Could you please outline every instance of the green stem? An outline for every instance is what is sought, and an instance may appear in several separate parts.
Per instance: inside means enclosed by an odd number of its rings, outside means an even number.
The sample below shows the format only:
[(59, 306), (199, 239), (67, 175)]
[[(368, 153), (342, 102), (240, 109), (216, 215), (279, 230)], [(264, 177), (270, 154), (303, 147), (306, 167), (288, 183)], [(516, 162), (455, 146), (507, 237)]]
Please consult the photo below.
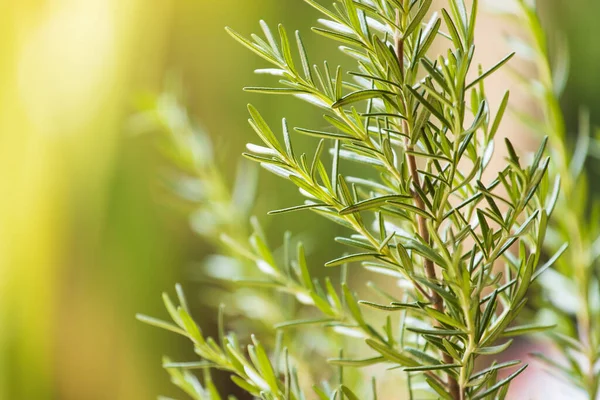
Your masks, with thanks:
[[(591, 246), (585, 232), (580, 226), (581, 216), (577, 209), (564, 203), (558, 221), (564, 228), (570, 243), (569, 250), (569, 263), (574, 271), (573, 275), (581, 303), (576, 314), (576, 318), (578, 339), (584, 349), (583, 353), (587, 360), (587, 369), (583, 384), (590, 399), (594, 400), (598, 396), (599, 384), (599, 378), (594, 369), (595, 365), (598, 360), (592, 318), (592, 308), (590, 296), (591, 260)], [(563, 116), (557, 95), (553, 94), (554, 85), (551, 68), (548, 59), (546, 37), (540, 23), (536, 10), (522, 3), (534, 46), (539, 56), (537, 62), (539, 78), (549, 96), (545, 96), (544, 111), (546, 127), (550, 135), (551, 148), (556, 149), (553, 155), (557, 172), (561, 176), (562, 192), (570, 194), (576, 190), (578, 185), (577, 177), (570, 170), (570, 156), (566, 146), (566, 129)]]

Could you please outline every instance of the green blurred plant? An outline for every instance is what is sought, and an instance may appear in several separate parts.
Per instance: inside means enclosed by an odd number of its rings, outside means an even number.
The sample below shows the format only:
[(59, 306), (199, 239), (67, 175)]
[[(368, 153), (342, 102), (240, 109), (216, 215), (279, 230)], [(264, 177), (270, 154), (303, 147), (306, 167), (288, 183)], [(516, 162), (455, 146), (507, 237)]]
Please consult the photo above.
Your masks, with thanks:
[[(561, 329), (551, 332), (551, 337), (567, 364), (543, 354), (535, 355), (551, 367), (554, 372), (585, 392), (589, 399), (596, 399), (599, 391), (600, 375), (598, 364), (600, 353), (600, 203), (588, 190), (589, 181), (585, 169), (585, 165), (590, 155), (597, 154), (599, 131), (593, 138), (589, 118), (585, 110), (581, 114), (579, 132), (573, 146), (568, 134), (559, 100), (567, 81), (569, 68), (568, 55), (562, 38), (558, 36), (553, 57), (550, 56), (550, 44), (538, 15), (535, 3), (519, 0), (520, 13), (507, 15), (520, 26), (527, 28), (529, 40), (525, 41), (515, 37), (510, 37), (510, 42), (519, 49), (524, 58), (533, 63), (537, 71), (537, 79), (532, 79), (514, 71), (539, 106), (541, 113), (539, 117), (517, 112), (523, 122), (534, 132), (548, 136), (551, 158), (550, 175), (556, 182), (556, 187), (560, 181), (562, 191), (556, 203), (560, 213), (555, 213), (549, 224), (549, 234), (544, 247), (548, 252), (565, 254), (557, 260), (554, 268), (539, 281), (543, 290), (543, 305), (549, 310)], [(569, 249), (565, 244), (568, 240)]]
[[(182, 96), (180, 87), (171, 81), (167, 84), (168, 90), (158, 97), (146, 103), (141, 112), (134, 117), (132, 127), (134, 131), (159, 131), (160, 148), (177, 172), (168, 174), (166, 179), (171, 191), (190, 203), (191, 223), (197, 233), (215, 246), (218, 256), (206, 263), (202, 283), (236, 291), (233, 303), (228, 304), (227, 311), (232, 309), (270, 326), (293, 314), (276, 303), (269, 307), (263, 306), (272, 302), (272, 297), (262, 291), (249, 289), (269, 289), (294, 295), (300, 304), (310, 306), (316, 303), (327, 304), (327, 299), (304, 289), (297, 281), (307, 276), (304, 245), (297, 243), (298, 262), (289, 260), (293, 239), (290, 232), (285, 234), (283, 267), (277, 257), (267, 246), (263, 231), (257, 219), (249, 217), (254, 190), (256, 186), (256, 174), (246, 165), (238, 170), (238, 175), (233, 191), (229, 189), (214, 159), (214, 150), (209, 136), (191, 121), (180, 101)], [(201, 389), (201, 385), (187, 369), (197, 367), (196, 363), (173, 363), (165, 358), (164, 365), (171, 375), (174, 383), (189, 394), (197, 392), (205, 396), (211, 395), (214, 386), (210, 374), (205, 370), (205, 387)], [(318, 321), (300, 320), (280, 324), (279, 328), (325, 321), (321, 317)], [(328, 313), (336, 316), (339, 321), (347, 319), (343, 311), (330, 307)], [(144, 316), (138, 316), (142, 320), (156, 325), (164, 323)], [(325, 281), (328, 291), (333, 289), (332, 282), (328, 277)], [(313, 332), (309, 337), (312, 343), (318, 342)], [(178, 295), (183, 296), (182, 289), (177, 286)], [(231, 279), (222, 279), (221, 275), (229, 275)], [(224, 314), (220, 314), (219, 321), (223, 322)], [(278, 272), (284, 269), (288, 272), (284, 275)], [(315, 373), (319, 373), (319, 368), (313, 368)], [(288, 335), (296, 340), (298, 336)], [(262, 329), (258, 325), (252, 329)], [(282, 343), (279, 336), (278, 347)], [(300, 359), (299, 363), (308, 362)], [(219, 299), (224, 297), (220, 292)], [(251, 311), (248, 304), (253, 305)]]
[[(533, 281), (556, 260), (556, 256), (539, 266), (548, 220), (556, 202), (557, 188), (552, 188), (546, 175), (549, 159), (544, 157), (545, 140), (527, 167), (507, 139), (508, 159), (493, 181), (483, 182), (494, 150), (494, 139), (509, 101), (507, 92), (498, 111), (492, 116), (485, 94), (484, 80), (507, 62), (511, 54), (469, 81), (474, 55), (474, 34), (478, 2), (468, 9), (462, 0), (449, 1), (449, 9), (426, 20), (432, 0), (346, 0), (333, 3), (333, 11), (311, 0), (305, 1), (327, 16), (314, 31), (341, 44), (341, 50), (355, 60), (358, 69), (348, 73), (354, 80), (346, 81), (341, 67), (311, 66), (300, 35), (296, 33), (297, 57), (282, 25), (278, 28), (278, 39), (262, 21), (264, 39), (254, 34), (249, 40), (228, 28), (233, 37), (274, 66), (257, 72), (279, 76), (281, 87), (251, 87), (248, 91), (273, 94), (291, 94), (323, 109), (330, 129), (294, 128), (295, 133), (319, 137), (313, 157), (295, 153), (288, 124), (283, 119), (281, 142), (256, 109), (249, 105), (250, 124), (262, 141), (262, 145), (249, 144), (245, 156), (295, 185), (304, 198), (303, 204), (271, 213), (311, 210), (348, 229), (348, 235), (335, 240), (359, 251), (327, 262), (326, 267), (362, 265), (368, 272), (394, 278), (400, 285), (394, 294), (370, 285), (379, 300), (359, 300), (350, 288), (353, 281), (343, 278), (339, 289), (327, 278), (324, 287), (312, 277), (301, 243), (294, 261), (278, 263), (259, 230), (250, 235), (249, 245), (221, 235), (234, 257), (252, 259), (264, 277), (253, 283), (291, 294), (300, 302), (315, 308), (322, 316), (279, 324), (279, 328), (307, 324), (333, 327), (337, 332), (362, 339), (371, 356), (358, 359), (355, 344), (329, 363), (341, 367), (364, 367), (379, 363), (406, 372), (409, 398), (480, 399), (505, 398), (510, 382), (526, 368), (522, 366), (501, 380), (500, 370), (518, 366), (518, 361), (491, 364), (482, 368), (475, 362), (482, 356), (493, 356), (509, 348), (514, 336), (545, 330), (547, 326), (510, 326), (527, 302), (527, 292)], [(235, 383), (254, 396), (266, 399), (304, 399), (305, 393), (286, 350), (278, 346), (272, 358), (254, 337), (246, 348), (221, 322), (219, 340), (207, 339), (192, 318), (180, 289), (178, 307), (165, 294), (164, 298), (172, 323), (140, 315), (141, 320), (189, 337), (202, 361), (190, 364), (166, 363), (175, 383), (195, 398), (213, 398), (214, 387), (207, 376), (202, 386), (187, 368), (216, 368), (230, 372)], [(338, 386), (313, 386), (320, 399), (341, 398), (356, 399), (364, 387), (349, 387), (340, 379)], [(370, 323), (364, 309), (384, 311), (386, 318), (382, 329)], [(344, 174), (342, 170), (349, 164), (361, 165), (360, 176)], [(448, 49), (435, 58), (429, 56), (433, 42)], [(373, 383), (371, 397), (378, 397)], [(323, 161), (329, 155), (329, 169)]]

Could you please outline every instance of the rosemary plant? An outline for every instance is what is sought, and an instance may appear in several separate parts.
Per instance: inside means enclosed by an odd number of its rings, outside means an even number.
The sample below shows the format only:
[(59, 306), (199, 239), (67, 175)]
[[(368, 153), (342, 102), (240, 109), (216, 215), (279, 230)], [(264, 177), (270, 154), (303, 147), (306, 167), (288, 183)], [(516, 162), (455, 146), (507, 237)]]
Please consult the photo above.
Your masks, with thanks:
[[(518, 113), (522, 120), (536, 133), (548, 135), (551, 160), (550, 174), (556, 185), (561, 182), (562, 191), (557, 201), (557, 206), (561, 211), (552, 218), (549, 227), (549, 237), (544, 244), (547, 251), (559, 254), (564, 252), (548, 275), (540, 281), (544, 294), (544, 305), (551, 310), (560, 330), (551, 332), (551, 337), (565, 360), (556, 360), (542, 354), (537, 354), (538, 358), (550, 365), (555, 373), (586, 393), (590, 400), (598, 397), (600, 374), (598, 363), (600, 356), (600, 225), (600, 201), (590, 196), (585, 168), (586, 160), (597, 148), (597, 139), (591, 137), (589, 117), (585, 111), (581, 113), (579, 133), (573, 151), (571, 146), (559, 100), (568, 76), (568, 56), (564, 46), (557, 47), (555, 62), (550, 59), (548, 40), (537, 13), (535, 3), (519, 0), (520, 13), (511, 15), (521, 27), (527, 27), (529, 39), (528, 43), (513, 37), (510, 41), (522, 49), (526, 49), (526, 58), (532, 61), (537, 70), (537, 79), (532, 80), (515, 72), (541, 109), (541, 117), (535, 118), (526, 114)], [(569, 241), (569, 248), (564, 244)]]
[[(326, 263), (325, 267), (348, 269), (339, 287), (327, 279), (323, 285), (313, 278), (301, 243), (294, 260), (278, 262), (258, 229), (247, 238), (232, 240), (222, 234), (229, 256), (250, 260), (261, 279), (247, 282), (290, 294), (303, 306), (312, 308), (315, 318), (280, 322), (278, 329), (307, 325), (327, 327), (355, 338), (340, 356), (329, 354), (331, 365), (343, 368), (362, 368), (379, 363), (406, 373), (406, 398), (481, 399), (505, 399), (511, 381), (526, 368), (517, 361), (498, 363), (493, 358), (511, 345), (512, 337), (548, 328), (544, 326), (512, 325), (527, 301), (527, 292), (533, 281), (556, 260), (556, 256), (540, 266), (548, 219), (556, 205), (558, 191), (549, 184), (545, 139), (529, 163), (525, 163), (506, 139), (509, 157), (501, 171), (490, 171), (496, 135), (509, 100), (506, 94), (498, 110), (491, 112), (485, 93), (485, 79), (509, 61), (511, 55), (473, 75), (474, 37), (478, 1), (468, 8), (462, 0), (449, 0), (449, 7), (431, 15), (431, 0), (342, 0), (327, 8), (313, 0), (304, 0), (325, 15), (314, 32), (341, 44), (340, 49), (356, 63), (353, 71), (311, 64), (299, 32), (292, 43), (281, 25), (275, 34), (261, 21), (264, 38), (254, 34), (248, 39), (228, 28), (234, 38), (272, 65), (257, 72), (279, 76), (279, 86), (245, 88), (253, 92), (294, 96), (321, 108), (329, 128), (297, 127), (290, 129), (284, 118), (279, 138), (255, 108), (249, 105), (250, 123), (262, 144), (249, 144), (245, 156), (297, 187), (303, 199), (300, 204), (270, 214), (311, 210), (347, 229), (347, 234), (334, 240), (347, 245), (350, 252)], [(180, 288), (177, 307), (166, 294), (164, 298), (172, 323), (140, 315), (147, 322), (190, 338), (200, 362), (167, 364), (174, 382), (195, 399), (220, 398), (207, 372), (212, 367), (230, 372), (233, 382), (255, 397), (266, 399), (303, 399), (307, 396), (298, 376), (309, 372), (291, 365), (292, 352), (277, 345), (272, 355), (254, 336), (246, 347), (221, 324), (217, 341), (204, 335), (192, 318)], [(318, 399), (378, 397), (375, 383), (368, 394), (360, 381), (349, 384), (341, 379), (334, 384), (320, 384), (312, 387)], [(375, 288), (372, 298), (359, 300), (352, 288), (357, 274), (391, 277), (400, 284), (390, 292)], [(295, 152), (292, 137), (297, 134), (316, 137), (314, 155)], [(204, 368), (204, 385), (188, 369)], [(361, 166), (359, 175), (344, 172), (353, 163)], [(373, 323), (376, 312), (385, 316), (382, 328)], [(486, 182), (485, 172), (494, 172), (495, 178)], [(431, 56), (434, 48), (444, 49), (436, 56)], [(492, 363), (478, 361), (483, 356)]]

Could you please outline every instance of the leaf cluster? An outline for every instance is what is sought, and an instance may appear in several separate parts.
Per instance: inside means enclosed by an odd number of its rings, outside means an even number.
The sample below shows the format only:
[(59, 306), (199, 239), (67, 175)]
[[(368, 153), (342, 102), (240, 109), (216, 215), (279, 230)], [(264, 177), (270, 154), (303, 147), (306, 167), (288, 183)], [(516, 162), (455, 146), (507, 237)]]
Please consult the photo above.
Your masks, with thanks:
[(587, 112), (581, 111), (579, 131), (572, 147), (559, 101), (568, 77), (569, 67), (565, 41), (560, 35), (552, 47), (549, 39), (545, 32), (534, 4), (519, 0), (520, 13), (506, 17), (527, 28), (528, 41), (510, 36), (509, 43), (521, 49), (522, 57), (533, 64), (537, 73), (534, 79), (513, 71), (526, 90), (540, 107), (542, 117), (536, 118), (516, 112), (525, 125), (537, 134), (548, 135), (551, 153), (550, 178), (561, 185), (561, 193), (557, 197), (557, 212), (553, 215), (549, 225), (549, 240), (545, 241), (544, 247), (548, 253), (565, 253), (555, 262), (555, 268), (539, 280), (542, 295), (539, 301), (543, 309), (548, 310), (560, 329), (549, 333), (552, 341), (561, 354), (561, 359), (550, 358), (542, 354), (536, 354), (537, 358), (547, 364), (555, 375), (567, 381), (573, 386), (582, 390), (591, 400), (597, 397), (600, 384), (600, 375), (597, 367), (600, 351), (600, 255), (597, 248), (600, 243), (600, 201), (590, 193), (585, 166), (594, 151), (600, 132), (592, 133)]
[[(480, 370), (477, 361), (482, 356), (494, 356), (509, 348), (514, 336), (545, 330), (547, 326), (513, 324), (528, 300), (528, 289), (544, 270), (549, 269), (564, 249), (560, 249), (542, 266), (541, 257), (549, 219), (557, 202), (558, 183), (550, 184), (547, 173), (546, 139), (527, 163), (520, 158), (510, 141), (504, 140), (509, 156), (500, 172), (489, 169), (500, 124), (510, 97), (505, 95), (498, 110), (490, 110), (485, 89), (485, 79), (507, 63), (511, 55), (486, 68), (473, 66), (475, 51), (474, 38), (479, 2), (469, 7), (461, 0), (449, 0), (447, 9), (431, 14), (432, 0), (336, 0), (330, 9), (313, 0), (304, 0), (324, 15), (314, 32), (340, 44), (340, 48), (355, 64), (354, 70), (312, 64), (299, 32), (292, 39), (282, 25), (274, 32), (262, 21), (262, 35), (244, 36), (228, 28), (234, 38), (271, 65), (260, 71), (280, 78), (273, 87), (246, 87), (246, 91), (297, 97), (322, 109), (328, 128), (293, 127), (283, 119), (279, 135), (254, 106), (248, 105), (249, 123), (262, 143), (249, 145), (245, 156), (299, 189), (301, 203), (271, 214), (310, 210), (346, 228), (347, 234), (336, 239), (351, 251), (325, 263), (325, 267), (342, 267), (342, 281), (339, 289), (327, 278), (323, 285), (313, 278), (301, 244), (297, 246), (296, 259), (277, 263), (258, 228), (246, 239), (220, 235), (231, 254), (252, 261), (264, 277), (260, 280), (233, 280), (242, 285), (266, 287), (293, 295), (302, 304), (313, 307), (317, 317), (279, 323), (277, 328), (317, 324), (361, 340), (369, 357), (330, 356), (331, 365), (358, 368), (380, 363), (404, 371), (410, 384), (409, 395), (455, 399), (505, 398), (510, 382), (526, 368), (517, 361), (494, 363)], [(264, 349), (254, 338), (246, 359), (234, 336), (221, 337), (220, 343), (204, 338), (186, 310), (182, 296), (180, 309), (165, 301), (174, 324), (141, 317), (147, 322), (188, 336), (205, 366), (228, 370), (237, 385), (260, 398), (303, 398), (285, 361), (283, 382)], [(373, 276), (393, 277), (403, 289), (392, 293), (372, 285), (373, 299), (361, 300), (350, 290), (354, 268), (360, 266)], [(314, 387), (320, 398), (359, 398), (342, 382), (332, 390)], [(294, 146), (294, 135), (315, 136), (314, 154), (298, 153)], [(367, 308), (386, 313), (381, 329), (367, 320)], [(360, 166), (360, 175), (344, 173), (351, 163)], [(509, 376), (499, 379), (499, 370), (513, 368)], [(430, 53), (438, 47), (446, 49), (433, 58)], [(180, 383), (183, 372), (177, 370), (175, 377)]]

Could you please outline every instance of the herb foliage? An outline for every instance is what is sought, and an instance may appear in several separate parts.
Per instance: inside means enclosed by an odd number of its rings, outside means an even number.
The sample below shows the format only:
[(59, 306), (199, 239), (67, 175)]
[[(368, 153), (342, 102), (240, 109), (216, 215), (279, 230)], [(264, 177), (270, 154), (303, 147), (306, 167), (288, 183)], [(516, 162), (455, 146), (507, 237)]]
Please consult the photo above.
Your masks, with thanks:
[[(278, 345), (271, 353), (254, 335), (246, 346), (221, 320), (218, 339), (206, 337), (192, 318), (182, 291), (178, 287), (176, 304), (165, 294), (164, 299), (171, 321), (139, 316), (143, 321), (188, 337), (201, 361), (188, 363), (165, 362), (174, 382), (194, 399), (220, 399), (208, 371), (213, 368), (229, 372), (234, 383), (255, 397), (266, 399), (302, 399), (316, 396), (320, 399), (378, 397), (375, 381), (366, 396), (365, 387), (343, 381), (343, 370), (383, 364), (392, 369), (401, 369), (407, 375), (407, 398), (480, 399), (505, 399), (511, 381), (526, 368), (518, 360), (482, 366), (478, 361), (482, 356), (493, 357), (509, 348), (515, 336), (546, 330), (550, 326), (514, 325), (528, 298), (528, 289), (565, 249), (560, 247), (542, 261), (545, 235), (558, 200), (558, 181), (549, 179), (546, 146), (553, 138), (542, 140), (539, 150), (526, 163), (507, 139), (503, 141), (509, 155), (499, 172), (490, 167), (500, 125), (508, 104), (508, 92), (497, 109), (491, 111), (485, 90), (486, 79), (509, 61), (512, 53), (491, 66), (473, 66), (478, 2), (469, 7), (461, 0), (450, 0), (440, 14), (431, 13), (432, 0), (340, 0), (326, 6), (313, 0), (304, 0), (324, 15), (314, 32), (337, 43), (355, 65), (352, 70), (312, 63), (298, 31), (292, 36), (281, 26), (274, 30), (261, 21), (262, 35), (243, 36), (228, 27), (230, 35), (269, 64), (260, 72), (275, 75), (273, 87), (249, 87), (244, 90), (263, 94), (295, 96), (320, 108), (328, 128), (290, 127), (284, 118), (279, 130), (269, 125), (254, 106), (248, 105), (249, 122), (261, 144), (249, 144), (245, 156), (300, 190), (299, 204), (270, 214), (312, 211), (346, 228), (347, 235), (334, 239), (348, 246), (348, 252), (326, 263), (325, 267), (342, 269), (341, 284), (315, 279), (301, 243), (292, 258), (288, 234), (284, 239), (287, 257), (279, 263), (256, 222), (235, 231), (235, 237), (217, 227), (209, 236), (221, 238), (221, 249), (229, 257), (255, 268), (253, 280), (231, 279), (237, 286), (266, 288), (289, 294), (303, 306), (313, 308), (315, 318), (281, 322), (275, 327), (288, 333), (290, 327), (321, 326), (349, 336), (347, 350), (330, 354), (330, 364), (340, 368), (339, 381), (315, 385), (310, 395), (299, 377), (305, 371), (294, 366), (292, 350)], [(368, 275), (392, 277), (400, 283), (393, 294), (372, 285), (373, 298), (360, 299), (352, 289), (357, 283), (351, 278), (360, 264)], [(222, 183), (201, 158), (202, 151), (187, 151), (187, 138), (176, 147), (187, 157), (198, 180), (222, 187)], [(313, 154), (299, 153), (293, 145), (296, 134), (316, 137)], [(223, 204), (236, 208), (227, 196), (209, 204), (209, 213), (217, 215), (210, 205)], [(382, 328), (369, 322), (376, 311), (385, 317)], [(353, 358), (357, 339), (369, 357)], [(361, 165), (360, 174), (346, 173), (349, 164)], [(199, 380), (190, 370), (202, 368), (205, 379)], [(169, 132), (182, 128), (167, 126)]]

